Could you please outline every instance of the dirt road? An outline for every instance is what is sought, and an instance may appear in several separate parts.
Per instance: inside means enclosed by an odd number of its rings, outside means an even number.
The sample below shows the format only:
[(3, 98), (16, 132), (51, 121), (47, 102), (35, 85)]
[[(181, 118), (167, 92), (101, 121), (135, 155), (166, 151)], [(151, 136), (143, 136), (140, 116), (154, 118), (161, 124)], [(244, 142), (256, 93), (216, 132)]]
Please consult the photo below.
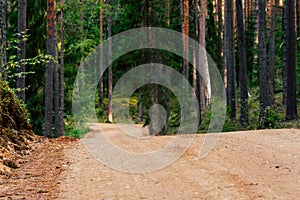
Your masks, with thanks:
[[(300, 195), (300, 130), (269, 130), (227, 133), (222, 133), (216, 146), (203, 160), (197, 156), (205, 135), (197, 135), (192, 145), (182, 156), (169, 166), (151, 173), (135, 174), (116, 171), (96, 160), (80, 141), (73, 148), (65, 149), (65, 158), (70, 163), (61, 174), (60, 180), (64, 180), (60, 183), (60, 199), (146, 199), (246, 199), (298, 199)], [(160, 149), (174, 139), (174, 136), (162, 137), (154, 137), (133, 142), (132, 138), (121, 133), (114, 124), (100, 124), (102, 130), (114, 145), (131, 152), (142, 153)], [(96, 128), (86, 136), (91, 139), (96, 138), (101, 132)], [(112, 159), (116, 156), (111, 154)]]

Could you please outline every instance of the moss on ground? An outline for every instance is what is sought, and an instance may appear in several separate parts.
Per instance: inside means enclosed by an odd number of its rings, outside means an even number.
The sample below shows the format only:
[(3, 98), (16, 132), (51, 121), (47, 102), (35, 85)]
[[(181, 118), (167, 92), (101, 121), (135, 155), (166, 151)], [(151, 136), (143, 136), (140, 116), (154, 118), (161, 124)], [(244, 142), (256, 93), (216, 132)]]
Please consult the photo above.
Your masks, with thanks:
[(27, 143), (28, 139), (30, 140), (33, 136), (32, 128), (29, 122), (29, 115), (24, 105), (18, 99), (14, 93), (9, 87), (7, 83), (0, 81), (0, 150), (0, 154), (4, 152), (11, 151), (18, 151), (23, 149), (27, 149)]

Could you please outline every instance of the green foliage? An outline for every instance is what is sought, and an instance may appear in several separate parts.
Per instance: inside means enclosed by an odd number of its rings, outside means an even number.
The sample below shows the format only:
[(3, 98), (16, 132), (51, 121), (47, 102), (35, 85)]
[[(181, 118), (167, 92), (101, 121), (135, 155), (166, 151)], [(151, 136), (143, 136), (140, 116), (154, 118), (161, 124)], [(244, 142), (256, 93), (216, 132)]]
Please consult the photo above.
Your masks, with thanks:
[(29, 120), (29, 115), (23, 103), (19, 101), (15, 95), (13, 90), (9, 88), (8, 83), (0, 81), (0, 151), (3, 151), (4, 147), (4, 152), (8, 150), (15, 153), (14, 149), (15, 150), (20, 150), (28, 148), (27, 143), (28, 139), (31, 139), (31, 135), (33, 134)]
[(9, 89), (8, 83), (0, 81), (0, 114), (1, 112), (0, 121), (0, 126), (3, 127), (18, 130), (27, 129), (31, 129), (31, 125), (29, 123), (29, 115), (24, 105), (18, 100), (13, 91), (10, 87)]
[[(28, 58), (22, 60), (22, 62), (26, 68), (26, 72), (17, 72), (17, 67), (18, 69), (19, 64), (16, 53), (18, 48), (17, 45), (20, 40), (16, 38), (17, 34), (11, 36), (9, 40), (10, 46), (7, 50), (9, 53), (6, 71), (3, 72), (7, 74), (9, 84), (12, 91), (16, 92), (20, 90), (20, 88), (16, 88), (16, 81), (18, 77), (25, 76), (26, 78), (26, 87), (24, 88), (26, 92), (26, 103), (29, 113), (31, 113), (30, 117), (30, 121), (33, 127), (33, 131), (37, 134), (42, 135), (43, 126), (44, 108), (43, 103), (44, 105), (44, 96), (43, 92), (44, 89), (43, 84), (35, 83), (30, 83), (39, 75), (39, 71), (34, 69), (38, 66), (44, 66), (48, 59), (54, 59), (50, 56), (41, 54), (31, 58), (28, 55)], [(27, 34), (26, 38), (31, 38)], [(31, 68), (35, 71), (30, 71)]]
[(63, 118), (65, 118), (64, 123), (64, 134), (65, 136), (69, 136), (74, 138), (78, 138), (78, 139), (83, 137), (85, 133), (87, 133), (89, 130), (87, 126), (76, 127), (73, 117), (71, 115), (67, 115)]
[(267, 107), (266, 110), (262, 111), (259, 112), (265, 112), (267, 113), (266, 117), (260, 117), (259, 120), (260, 127), (269, 128), (280, 128), (279, 124), (278, 124), (281, 119), (281, 117), (280, 113), (276, 112), (275, 108), (269, 107)]
[(218, 32), (217, 26), (217, 22), (215, 20), (215, 15), (217, 15), (217, 13), (214, 13), (213, 2), (214, 1), (210, 0), (207, 3), (208, 14), (207, 21), (207, 28), (206, 43), (208, 44), (206, 48), (207, 51), (214, 61), (220, 70), (221, 72), (222, 66), (222, 57), (220, 56), (221, 54), (222, 48), (220, 48), (222, 44), (221, 43), (221, 34), (222, 33)]
[[(80, 63), (100, 42), (99, 18), (100, 6), (100, 1), (92, 0), (87, 0), (81, 5), (79, 0), (65, 1), (64, 10), (65, 24), (65, 134), (75, 137), (80, 137), (87, 129), (79, 130), (75, 128), (72, 112), (72, 98), (74, 82)], [(31, 114), (31, 122), (36, 133), (42, 134), (43, 129), (44, 103), (45, 61), (50, 58), (46, 55), (46, 0), (27, 0), (27, 19), (28, 30), (25, 38), (27, 47), (26, 52), (27, 58), (23, 61), (26, 66), (26, 103), (28, 110)], [(146, 12), (146, 1), (126, 0), (112, 0), (109, 5), (103, 5), (104, 13), (104, 39), (107, 39), (107, 15), (112, 18), (112, 29), (114, 35), (129, 29), (141, 27), (146, 25), (164, 27), (181, 32), (181, 20), (179, 1), (170, 1), (170, 12), (171, 24), (167, 26), (165, 1), (154, 0), (148, 2), (152, 14)], [(249, 80), (249, 125), (244, 129), (258, 129), (261, 122), (259, 118), (259, 73), (257, 45), (255, 39), (257, 35), (255, 25), (255, 13), (251, 13), (246, 20), (245, 28), (246, 32), (247, 60)], [(153, 57), (158, 56), (160, 61), (182, 73), (182, 58), (171, 53), (158, 50), (145, 49), (138, 51), (131, 52), (118, 58), (113, 64), (113, 86), (129, 70), (141, 64), (158, 61)], [(282, 79), (283, 65), (283, 29), (282, 20), (278, 14), (276, 21), (276, 47), (275, 83), (276, 105), (272, 108), (267, 108), (268, 117), (262, 121), (272, 128), (287, 127), (283, 122), (284, 116), (284, 110), (281, 104), (282, 89), (283, 83)], [(11, 27), (7, 29), (8, 47), (8, 71), (9, 83), (14, 89), (16, 77), (24, 74), (16, 73), (16, 69), (18, 65), (16, 56), (18, 39), (17, 28), (17, 1), (11, 1), (11, 7), (8, 16), (8, 23)], [(209, 0), (207, 6), (208, 10), (206, 42), (208, 52), (221, 71), (222, 60), (221, 56), (220, 39), (221, 35), (215, 19), (216, 15), (213, 1)], [(166, 127), (161, 134), (174, 134), (180, 125), (181, 109), (176, 97), (164, 87), (159, 87), (159, 103), (166, 108), (169, 100), (170, 106), (169, 118)], [(130, 115), (133, 121), (137, 123), (137, 115), (138, 93), (142, 93), (143, 109), (143, 120), (145, 124), (149, 123), (148, 111), (153, 104), (153, 85), (148, 85), (140, 88), (132, 97), (129, 103)], [(95, 105), (99, 122), (106, 122), (108, 105), (107, 92), (107, 70), (104, 74), (104, 93), (103, 106)], [(207, 132), (210, 123), (211, 108), (202, 113), (202, 123), (200, 127), (200, 132)], [(190, 1), (190, 32), (196, 40), (198, 36), (194, 36), (195, 24), (195, 15), (194, 2)], [(241, 130), (238, 120), (231, 120), (227, 118), (224, 127), (224, 131)], [(298, 37), (297, 44), (298, 48), (297, 57), (297, 75), (300, 74), (300, 40)], [(300, 97), (300, 78), (297, 76), (297, 96)], [(58, 3), (58, 34), (60, 20), (59, 14), (62, 11)], [(299, 122), (293, 122), (291, 126), (299, 126)], [(190, 67), (190, 79), (192, 75), (192, 67)], [(94, 101), (98, 102), (98, 92)], [(58, 44), (60, 39), (58, 35)]]

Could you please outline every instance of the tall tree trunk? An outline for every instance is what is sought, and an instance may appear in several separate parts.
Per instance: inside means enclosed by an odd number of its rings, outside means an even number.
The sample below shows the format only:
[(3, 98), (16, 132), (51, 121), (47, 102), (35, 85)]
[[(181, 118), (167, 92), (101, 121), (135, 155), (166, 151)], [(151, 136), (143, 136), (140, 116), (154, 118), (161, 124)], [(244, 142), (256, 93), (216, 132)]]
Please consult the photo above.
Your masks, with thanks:
[(245, 20), (246, 24), (246, 32), (247, 37), (246, 38), (247, 54), (247, 65), (249, 73), (248, 80), (252, 84), (256, 83), (256, 80), (258, 76), (257, 73), (254, 73), (254, 67), (257, 61), (257, 54), (253, 51), (257, 49), (257, 40), (256, 42), (257, 34), (257, 5), (257, 0), (248, 0), (249, 2), (249, 15), (247, 19)]
[(225, 68), (225, 64), (224, 49), (224, 33), (223, 16), (223, 0), (218, 0), (218, 22), (219, 36), (220, 40), (219, 42), (220, 46), (219, 47), (221, 50), (221, 64), (220, 68), (223, 72), (223, 76), (225, 88), (227, 85), (227, 72)]
[(270, 2), (271, 6), (270, 7), (271, 11), (270, 22), (270, 27), (269, 40), (270, 38), (269, 47), (269, 89), (269, 105), (271, 106), (273, 105), (275, 100), (274, 93), (274, 76), (275, 58), (275, 49), (276, 31), (276, 17), (275, 0), (271, 0)]
[(297, 29), (298, 37), (300, 37), (300, 1), (299, 0), (295, 2), (297, 2), (297, 9), (296, 7), (297, 11)]
[[(252, 54), (249, 58), (249, 65), (248, 65), (250, 69), (249, 70), (254, 72), (255, 71), (257, 71), (256, 66), (259, 66), (259, 57), (257, 52), (259, 51), (259, 29), (259, 0), (253, 0), (253, 25), (254, 33), (252, 33), (251, 43), (254, 45), (252, 47), (254, 51)], [(255, 72), (255, 73), (250, 73), (252, 84), (257, 84), (257, 81), (259, 74)]]
[[(56, 138), (60, 136), (61, 133), (59, 133), (57, 128), (59, 125), (59, 118), (60, 120), (59, 113), (59, 102), (60, 102), (59, 98), (60, 94), (59, 79), (58, 62), (58, 50), (57, 43), (58, 45), (57, 38), (57, 18), (55, 24), (56, 28), (55, 29), (55, 33), (54, 50), (54, 57), (55, 61), (54, 66), (54, 81), (53, 79), (54, 87), (54, 109), (55, 119), (54, 117), (55, 122), (55, 126), (54, 135)], [(55, 13), (56, 11), (56, 6), (55, 8)]]
[(236, 116), (236, 87), (235, 68), (234, 37), (233, 16), (233, 0), (225, 0), (225, 53), (225, 64), (227, 72), (227, 89), (226, 87), (227, 95), (227, 105), (229, 106), (230, 110), (230, 118), (234, 119)]
[[(84, 22), (83, 15), (84, 9), (83, 0), (79, 0), (80, 10), (80, 21), (79, 30), (81, 38), (81, 41), (84, 41), (85, 40), (84, 27)], [(80, 65), (82, 71), (85, 71), (84, 66), (85, 68), (84, 63), (84, 46), (85, 45), (81, 44), (80, 51), (81, 59), (80, 63), (81, 67)], [(81, 85), (83, 86), (85, 83), (85, 81), (84, 72), (81, 77)], [(80, 87), (82, 88), (84, 87)]]
[[(112, 101), (112, 95), (113, 91), (112, 78), (112, 66), (110, 66), (108, 70), (108, 120), (109, 122), (113, 122), (113, 118)], [(111, 26), (112, 26), (111, 16), (109, 14), (108, 19), (108, 37), (111, 37), (112, 35), (112, 30)], [(108, 54), (109, 59), (111, 58), (112, 54), (112, 44), (110, 39), (108, 45), (109, 45)]]
[(193, 84), (193, 90), (196, 95), (197, 89), (197, 65), (198, 67), (197, 59), (196, 54), (197, 56), (196, 48), (194, 48), (193, 51), (193, 80), (192, 78)]
[(200, 97), (201, 95), (200, 101), (201, 99), (200, 104), (201, 110), (205, 111), (206, 107), (206, 84), (205, 77), (206, 79), (205, 72), (205, 68), (206, 68), (205, 64), (205, 59), (206, 59), (204, 50), (206, 47), (206, 17), (207, 13), (206, 6), (206, 0), (200, 0), (200, 9), (199, 28), (199, 43), (201, 47), (199, 50), (199, 58), (200, 56), (199, 68), (201, 72), (200, 79), (199, 78), (200, 92)]
[(56, 137), (62, 136), (64, 132), (64, 8), (64, 0), (60, 0), (61, 11), (60, 28), (60, 40), (61, 44), (60, 59), (60, 78), (59, 83), (60, 81), (59, 88), (59, 108), (57, 121), (55, 125), (56, 127)]
[(169, 27), (171, 23), (170, 12), (170, 0), (166, 0), (166, 21), (167, 27)]
[(143, 120), (143, 113), (142, 106), (143, 108), (142, 101), (142, 94), (143, 93), (139, 92), (138, 99), (138, 122), (142, 122)]
[(6, 35), (6, 0), (0, 0), (0, 80), (6, 80), (6, 71), (5, 73), (7, 63), (6, 46), (7, 46)]
[[(223, 31), (223, 0), (218, 0), (218, 25), (220, 42), (218, 43), (220, 43), (220, 47), (218, 48), (222, 49), (221, 54), (220, 56), (223, 57), (224, 49)], [(222, 59), (222, 66), (219, 67), (222, 69), (224, 64), (224, 59)]]
[(189, 76), (189, 72), (188, 74), (189, 68), (188, 70), (189, 66), (188, 60), (189, 52), (189, 37), (188, 39), (189, 33), (189, 0), (184, 0), (183, 11), (183, 34), (187, 37), (184, 37), (184, 44), (183, 51), (184, 61), (183, 65), (184, 69), (184, 75), (187, 80), (188, 80)]
[(211, 96), (211, 90), (210, 77), (209, 73), (207, 57), (205, 49), (206, 49), (206, 19), (208, 14), (207, 13), (207, 0), (201, 0), (201, 6), (200, 25), (200, 37), (199, 35), (200, 45), (204, 48), (202, 49), (201, 50), (201, 55), (200, 68), (204, 69), (203, 70), (202, 76), (203, 74), (203, 83), (199, 85), (202, 89), (199, 91), (203, 91), (205, 92), (201, 94), (203, 102), (202, 101), (203, 105), (202, 109), (205, 110), (205, 108), (209, 105)]
[[(197, 48), (195, 48), (193, 54), (194, 60), (193, 79), (193, 89), (196, 95), (197, 100), (199, 103), (199, 111), (198, 116), (199, 114), (199, 119), (198, 128), (200, 127), (201, 123), (201, 108), (200, 85), (200, 76), (199, 71), (196, 70), (199, 69), (200, 57), (199, 53), (200, 51), (201, 50), (197, 51)], [(197, 39), (199, 35), (200, 23), (200, 8), (198, 2), (196, 2), (196, 4), (198, 12), (195, 16), (195, 34), (194, 38)]]
[(296, 49), (295, 20), (295, 1), (293, 0), (285, 0), (284, 6), (285, 34), (285, 40), (284, 63), (287, 74), (287, 81), (286, 86), (287, 84), (287, 90), (286, 95), (287, 93), (286, 106), (286, 120), (293, 120), (298, 118), (297, 111), (296, 88)]
[[(103, 39), (103, 0), (100, 0), (100, 59), (99, 66), (101, 70), (104, 66), (103, 61), (104, 56), (103, 47), (103, 43), (102, 45)], [(103, 73), (99, 81), (99, 106), (102, 106), (103, 104)]]
[(53, 58), (49, 58), (46, 64), (46, 73), (45, 94), (45, 108), (44, 129), (44, 136), (48, 137), (52, 137), (52, 129), (53, 121), (52, 117), (53, 107), (53, 74), (55, 66), (55, 46), (57, 41), (56, 36), (57, 38), (56, 31), (56, 1), (54, 0), (48, 0), (47, 3), (47, 55), (53, 56), (51, 57)]
[[(183, 74), (187, 81), (189, 80), (189, 64), (188, 60), (189, 52), (189, 0), (184, 0), (182, 3), (182, 0), (181, 1), (181, 8), (183, 20), (182, 19), (182, 24), (183, 42)], [(182, 109), (182, 117), (184, 118), (186, 115), (187, 108), (183, 104)], [(186, 85), (183, 85), (183, 89), (187, 87)], [(183, 95), (182, 98), (184, 98)], [(183, 6), (182, 4), (183, 2)]]
[(244, 18), (245, 20), (248, 16), (248, 10), (249, 12), (248, 8), (249, 4), (249, 0), (244, 0), (244, 4), (243, 8), (244, 6), (243, 12), (244, 10), (243, 16), (244, 14)]
[(259, 40), (259, 56), (260, 76), (260, 118), (261, 128), (265, 128), (269, 125), (265, 124), (265, 119), (267, 118), (268, 114), (267, 109), (269, 101), (268, 98), (269, 93), (268, 82), (268, 72), (266, 60), (267, 59), (266, 50), (266, 1), (264, 0), (259, 0), (258, 4), (259, 12), (258, 18), (259, 22), (259, 32), (258, 36)]
[(239, 81), (240, 79), (241, 98), (241, 102), (240, 123), (243, 128), (244, 127), (248, 125), (248, 83), (247, 70), (246, 49), (245, 39), (244, 26), (244, 18), (243, 13), (242, 0), (236, 0), (236, 14), (238, 30), (238, 44), (239, 56), (240, 74)]
[(18, 0), (18, 31), (19, 35), (18, 40), (18, 52), (17, 50), (18, 58), (18, 67), (17, 72), (22, 74), (17, 78), (17, 90), (18, 88), (17, 94), (18, 98), (24, 102), (25, 102), (25, 69), (24, 60), (26, 57), (26, 46), (25, 42), (26, 32), (26, 0)]
[[(57, 38), (56, 36), (56, 40), (54, 46), (55, 61), (54, 66), (54, 78), (53, 82), (54, 86), (54, 103), (55, 125), (55, 129), (54, 134), (55, 138), (59, 137), (61, 133), (59, 133), (57, 128), (59, 125), (59, 118), (60, 120), (59, 113), (59, 107), (60, 98), (59, 100), (60, 95), (59, 78), (58, 61), (58, 53), (57, 42)], [(55, 34), (57, 35), (57, 33)]]

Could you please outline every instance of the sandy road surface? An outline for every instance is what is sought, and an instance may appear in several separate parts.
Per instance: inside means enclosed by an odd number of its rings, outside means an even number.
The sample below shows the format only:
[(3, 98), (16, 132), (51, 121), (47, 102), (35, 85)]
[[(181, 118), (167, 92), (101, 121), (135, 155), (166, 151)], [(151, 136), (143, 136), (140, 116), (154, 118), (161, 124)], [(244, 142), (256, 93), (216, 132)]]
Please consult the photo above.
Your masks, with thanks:
[[(200, 159), (197, 155), (205, 136), (197, 135), (191, 147), (177, 160), (167, 167), (151, 173), (133, 174), (116, 171), (96, 160), (89, 152), (82, 143), (77, 143), (73, 148), (65, 150), (65, 155), (71, 164), (61, 175), (61, 189), (60, 199), (159, 199), (285, 199), (299, 199), (300, 193), (300, 130), (291, 130), (269, 130), (227, 133), (222, 133), (217, 144), (207, 157)], [(113, 143), (121, 148), (132, 152), (143, 153), (159, 149), (173, 140), (174, 136), (162, 137), (154, 137), (147, 139), (133, 141), (131, 137), (122, 134), (114, 124), (100, 124), (102, 130)], [(86, 136), (92, 138), (97, 136), (101, 132), (96, 128)], [(116, 155), (111, 154), (112, 159)]]

